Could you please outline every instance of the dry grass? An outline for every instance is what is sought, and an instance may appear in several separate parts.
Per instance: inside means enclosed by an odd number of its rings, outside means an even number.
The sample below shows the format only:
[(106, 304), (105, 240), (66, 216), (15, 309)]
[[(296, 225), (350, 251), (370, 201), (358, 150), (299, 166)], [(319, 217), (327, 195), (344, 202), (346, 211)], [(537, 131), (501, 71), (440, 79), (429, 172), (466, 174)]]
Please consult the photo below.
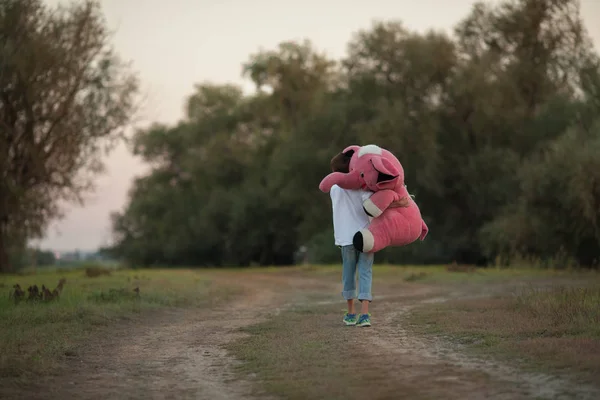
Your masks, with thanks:
[(485, 299), (454, 301), (449, 303), (421, 308), (413, 313), (411, 320), (414, 330), (452, 337), (456, 341), (493, 354), (510, 359), (520, 358), (528, 365), (535, 368), (569, 369), (578, 372), (591, 379), (600, 379), (600, 283), (592, 286), (583, 287), (558, 286), (542, 289), (530, 288), (512, 296)]
[(532, 288), (517, 296), (515, 305), (520, 312), (526, 314), (532, 319), (539, 322), (550, 322), (553, 330), (563, 330), (573, 334), (587, 334), (600, 337), (600, 286), (586, 287), (574, 287), (561, 286), (549, 289)]
[(420, 272), (416, 272), (410, 273), (404, 277), (404, 281), (409, 282), (411, 282), (423, 280), (427, 278), (429, 274), (427, 272), (421, 271)]
[[(0, 376), (18, 379), (26, 379), (39, 375), (50, 374), (64, 362), (84, 338), (89, 337), (98, 326), (106, 326), (137, 314), (141, 318), (149, 315), (142, 312), (168, 307), (197, 306), (209, 306), (214, 302), (224, 300), (236, 292), (233, 288), (214, 284), (206, 271), (176, 270), (142, 270), (138, 271), (116, 270), (109, 275), (103, 273), (90, 278), (87, 270), (51, 271), (25, 275), (0, 276), (0, 347)], [(59, 298), (51, 302), (23, 301), (16, 304), (8, 295), (16, 283), (25, 288), (34, 284), (54, 287), (60, 278), (66, 278), (67, 282)]]
[[(377, 264), (377, 257), (373, 269), (374, 288), (380, 284), (404, 282), (415, 282), (427, 284), (460, 285), (533, 281), (541, 279), (559, 280), (576, 278), (585, 279), (589, 276), (599, 276), (591, 272), (562, 270), (557, 270), (533, 268), (499, 268), (495, 267), (485, 268), (476, 268), (461, 265), (435, 266), (402, 266), (383, 264)], [(341, 264), (336, 265), (311, 265), (289, 268), (285, 268), (285, 273), (304, 274), (325, 279), (338, 280), (341, 276)], [(265, 271), (282, 272), (276, 268), (266, 268)]]
[[(100, 325), (105, 333), (124, 318), (152, 318), (147, 311), (169, 307), (210, 307), (237, 294), (243, 279), (251, 279), (252, 268), (217, 273), (207, 270), (111, 270), (110, 274), (89, 274), (84, 270), (46, 272), (33, 275), (0, 276), (0, 293), (6, 293), (0, 299), (0, 376), (22, 379), (50, 373), (73, 355), (81, 343), (92, 343)], [(377, 398), (397, 398), (399, 391), (409, 399), (422, 392), (422, 380), (397, 382), (398, 377), (411, 372), (411, 365), (401, 365), (403, 355), (375, 354), (365, 338), (374, 332), (341, 326), (343, 302), (338, 292), (332, 293), (332, 283), (340, 281), (341, 265), (285, 268), (262, 268), (255, 285), (264, 285), (265, 289), (284, 291), (286, 304), (319, 303), (323, 300), (340, 301), (336, 306), (301, 307), (280, 313), (267, 321), (246, 329), (248, 337), (230, 346), (235, 354), (244, 361), (243, 372), (256, 374), (270, 392), (292, 399), (319, 398), (326, 392), (329, 399), (373, 398), (373, 388), (377, 389)], [(489, 350), (504, 350), (523, 355), (546, 365), (574, 365), (578, 356), (583, 360), (583, 369), (593, 374), (598, 371), (598, 332), (589, 321), (594, 321), (598, 292), (561, 289), (554, 292), (528, 291), (514, 297), (460, 302), (424, 309), (412, 317), (416, 328), (450, 335)], [(563, 279), (569, 273), (551, 271), (490, 269), (464, 273), (448, 272), (445, 267), (400, 267), (379, 265), (374, 268), (374, 293), (393, 295), (414, 289), (416, 296), (430, 296), (432, 292), (422, 293), (418, 289), (425, 287), (450, 291), (466, 287), (471, 292), (488, 290), (494, 284), (542, 278)], [(61, 276), (68, 281), (58, 301), (47, 303), (14, 303), (7, 298), (15, 282), (24, 287), (34, 284), (54, 287)], [(433, 373), (428, 367), (423, 373), (428, 375)]]
[(111, 270), (109, 269), (97, 266), (91, 266), (85, 268), (85, 273), (87, 277), (95, 277), (104, 276), (102, 275), (110, 276), (111, 274)]
[(455, 262), (446, 266), (446, 271), (451, 272), (458, 272), (471, 273), (476, 272), (476, 267), (471, 265), (464, 265), (458, 264)]
[(326, 398), (332, 400), (346, 400), (372, 398), (383, 399), (397, 398), (399, 392), (407, 398), (419, 399), (420, 383), (412, 387), (397, 381), (393, 364), (379, 354), (373, 354), (367, 340), (357, 340), (357, 336), (365, 338), (373, 333), (366, 328), (348, 327), (342, 325), (343, 314), (338, 305), (314, 308), (300, 307), (294, 310), (287, 311), (266, 322), (243, 329), (248, 336), (228, 346), (229, 350), (244, 363), (238, 368), (242, 376), (252, 375), (262, 383), (262, 388), (271, 395), (292, 400)]

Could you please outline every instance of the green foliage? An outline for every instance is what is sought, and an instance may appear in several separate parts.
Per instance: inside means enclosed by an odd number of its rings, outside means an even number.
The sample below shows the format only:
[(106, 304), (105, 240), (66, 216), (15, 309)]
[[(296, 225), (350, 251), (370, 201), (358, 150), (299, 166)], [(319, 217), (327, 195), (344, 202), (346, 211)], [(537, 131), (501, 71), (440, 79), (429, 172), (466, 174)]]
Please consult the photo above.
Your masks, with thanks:
[(482, 229), (482, 235), (487, 236), (484, 240), (490, 247), (490, 254), (501, 252), (507, 256), (524, 254), (537, 256), (543, 258), (560, 256), (573, 259), (586, 265), (597, 265), (599, 261), (600, 247), (600, 158), (600, 119), (588, 133), (580, 128), (569, 129), (562, 135), (548, 144), (539, 155), (524, 163), (519, 173), (520, 189), (521, 196), (495, 219)]
[(600, 198), (597, 154), (600, 149), (600, 64), (580, 19), (577, 1), (517, 0), (493, 7), (477, 3), (451, 36), (438, 32), (415, 33), (396, 21), (377, 22), (351, 39), (345, 59), (336, 62), (317, 52), (310, 43), (283, 42), (277, 49), (252, 55), (243, 70), (258, 89), (251, 96), (230, 85), (200, 84), (188, 99), (186, 118), (175, 126), (153, 126), (136, 134), (135, 152), (154, 167), (151, 173), (135, 182), (126, 211), (114, 216), (115, 243), (113, 253), (137, 265), (277, 265), (293, 263), (300, 248), (306, 246), (306, 256), (310, 262), (332, 262), (340, 258), (333, 244), (330, 199), (317, 190), (318, 181), (329, 172), (329, 159), (347, 145), (375, 143), (394, 152), (405, 166), (408, 189), (415, 196), (431, 232), (425, 242), (380, 252), (377, 259), (388, 263), (433, 263), (450, 262), (487, 264), (498, 258), (509, 264), (516, 257), (530, 256), (545, 260), (568, 259), (584, 265), (595, 265), (600, 248), (599, 222)]
[(61, 216), (60, 201), (81, 201), (82, 195), (93, 186), (93, 177), (104, 168), (102, 158), (123, 135), (123, 129), (133, 117), (137, 80), (119, 60), (109, 43), (110, 37), (98, 1), (88, 0), (50, 9), (40, 0), (0, 0), (0, 268), (0, 272), (11, 271), (9, 252), (24, 245), (28, 239), (41, 237), (50, 221)]

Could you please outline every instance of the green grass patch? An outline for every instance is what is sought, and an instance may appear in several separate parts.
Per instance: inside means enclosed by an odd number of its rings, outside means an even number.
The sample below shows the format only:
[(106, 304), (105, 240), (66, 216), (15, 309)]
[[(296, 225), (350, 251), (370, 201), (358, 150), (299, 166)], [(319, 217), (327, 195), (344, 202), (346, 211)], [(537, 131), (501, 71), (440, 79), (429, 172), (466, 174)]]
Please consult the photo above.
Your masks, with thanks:
[[(567, 277), (586, 279), (590, 277), (598, 277), (598, 272), (581, 270), (576, 271), (568, 270), (533, 268), (500, 268), (496, 267), (482, 268), (474, 268), (468, 272), (457, 272), (449, 271), (447, 266), (436, 265), (432, 266), (404, 266), (374, 263), (373, 270), (374, 283), (396, 281), (431, 283), (487, 283), (513, 281), (533, 280), (542, 278), (559, 279)], [(341, 273), (341, 264), (339, 265), (309, 265), (284, 269), (288, 272), (302, 272), (308, 275), (322, 276), (336, 279)], [(273, 272), (283, 271), (273, 268)]]
[[(214, 283), (210, 278), (210, 274), (201, 270), (111, 270), (109, 274), (87, 274), (85, 269), (41, 271), (35, 274), (0, 276), (0, 372), (0, 376), (19, 378), (30, 378), (39, 374), (46, 374), (54, 369), (73, 352), (78, 343), (98, 328), (133, 316), (142, 312), (169, 307), (184, 307), (207, 306), (227, 299), (237, 293), (236, 288)], [(60, 278), (65, 278), (66, 282), (59, 298), (48, 302), (39, 301), (31, 302), (24, 300), (16, 304), (9, 296), (14, 284), (19, 284), (27, 296), (27, 289), (30, 285), (45, 286), (54, 290)]]
[(374, 387), (377, 387), (379, 398), (393, 398), (395, 392), (390, 387), (390, 378), (380, 366), (371, 363), (370, 354), (356, 345), (356, 334), (368, 335), (368, 328), (348, 327), (342, 325), (343, 312), (340, 308), (342, 304), (323, 307), (299, 307), (287, 311), (268, 321), (242, 329), (248, 336), (229, 345), (228, 349), (243, 362), (238, 371), (243, 376), (254, 375), (266, 392), (279, 397), (289, 399), (326, 398), (330, 400), (372, 398)]
[(528, 268), (474, 268), (468, 271), (449, 271), (446, 266), (398, 266), (382, 265), (374, 268), (374, 278), (385, 280), (396, 277), (405, 281), (416, 281), (426, 283), (454, 283), (458, 284), (465, 283), (492, 283), (496, 282), (500, 283), (510, 281), (523, 281), (534, 280), (542, 278), (558, 278), (573, 277), (582, 278), (589, 275), (598, 277), (597, 273), (578, 272), (562, 270), (555, 270)]

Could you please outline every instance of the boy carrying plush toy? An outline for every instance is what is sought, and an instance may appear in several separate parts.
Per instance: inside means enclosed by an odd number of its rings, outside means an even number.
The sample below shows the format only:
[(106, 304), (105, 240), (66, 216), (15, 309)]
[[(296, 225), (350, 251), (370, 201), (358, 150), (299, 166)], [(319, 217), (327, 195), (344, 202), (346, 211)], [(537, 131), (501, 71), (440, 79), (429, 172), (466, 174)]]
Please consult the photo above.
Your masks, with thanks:
[[(364, 210), (363, 205), (374, 193), (370, 191), (359, 189), (344, 189), (335, 184), (331, 187), (330, 194), (332, 205), (335, 244), (341, 248), (343, 269), (342, 270), (342, 278), (343, 288), (342, 295), (347, 302), (348, 309), (344, 316), (343, 321), (346, 325), (355, 325), (363, 327), (371, 326), (370, 315), (368, 308), (372, 298), (371, 288), (372, 284), (372, 267), (374, 259), (374, 253), (359, 252), (353, 245), (353, 238), (357, 232), (368, 227), (371, 219)], [(332, 158), (330, 163), (332, 171), (345, 174), (349, 173), (349, 167), (351, 158), (349, 154), (341, 153)], [(388, 206), (393, 208), (410, 206), (409, 197), (405, 197), (393, 202)], [(354, 298), (357, 297), (361, 304), (361, 313), (357, 320)], [(356, 276), (358, 270), (358, 295), (356, 296)]]
[[(405, 246), (419, 239), (424, 240), (428, 232), (428, 228), (421, 216), (419, 208), (409, 195), (404, 184), (404, 171), (402, 165), (392, 153), (376, 145), (349, 146), (342, 152), (346, 157), (350, 157), (349, 173), (332, 172), (322, 180), (319, 186), (321, 191), (328, 192), (335, 185), (345, 189), (367, 189), (375, 193), (362, 204), (365, 212), (374, 218), (368, 228), (364, 228), (356, 232), (352, 241), (354, 246), (359, 252), (374, 253), (390, 246)], [(409, 196), (409, 206), (399, 208), (389, 207), (392, 203)]]

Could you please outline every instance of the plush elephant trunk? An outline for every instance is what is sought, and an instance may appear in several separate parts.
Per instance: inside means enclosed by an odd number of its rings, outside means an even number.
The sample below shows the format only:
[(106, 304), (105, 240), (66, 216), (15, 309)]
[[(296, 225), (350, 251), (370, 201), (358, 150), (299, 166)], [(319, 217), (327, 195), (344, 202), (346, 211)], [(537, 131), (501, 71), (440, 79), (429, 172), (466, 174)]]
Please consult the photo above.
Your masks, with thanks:
[(328, 175), (323, 179), (319, 185), (319, 189), (323, 192), (327, 193), (334, 185), (338, 185), (340, 187), (344, 189), (351, 189), (349, 190), (359, 189), (363, 186), (360, 177), (360, 173), (356, 171), (352, 171), (347, 174), (338, 172), (334, 172)]

